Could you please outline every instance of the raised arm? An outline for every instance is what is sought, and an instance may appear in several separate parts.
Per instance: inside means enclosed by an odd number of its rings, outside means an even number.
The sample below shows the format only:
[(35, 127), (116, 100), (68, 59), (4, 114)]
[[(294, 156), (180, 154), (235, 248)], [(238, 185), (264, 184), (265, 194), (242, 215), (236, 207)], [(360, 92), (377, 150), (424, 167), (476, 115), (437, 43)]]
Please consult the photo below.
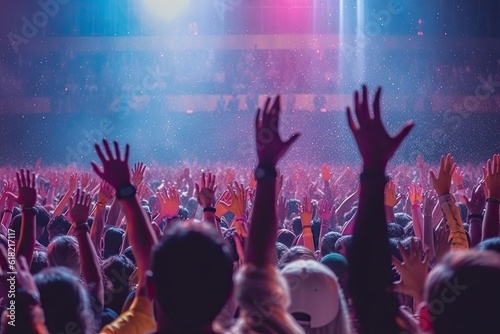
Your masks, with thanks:
[(212, 224), (220, 234), (222, 234), (220, 224), (217, 222), (215, 212), (216, 214), (215, 203), (215, 192), (217, 188), (216, 183), (216, 176), (209, 173), (207, 174), (203, 171), (201, 178), (201, 182), (195, 184), (195, 194), (198, 202), (204, 211), (202, 216), (203, 220)]
[(488, 196), (486, 200), (486, 208), (483, 225), (482, 236), (482, 240), (486, 240), (486, 239), (499, 236), (499, 219), (500, 197), (500, 154), (495, 154), (492, 159), (487, 162), (485, 173), (485, 180)]
[(276, 166), (278, 162), (285, 154), (291, 146), (298, 138), (300, 134), (295, 134), (287, 141), (282, 140), (278, 129), (281, 110), (280, 101), (279, 95), (273, 102), (268, 98), (265, 105), (264, 109), (258, 109), (255, 124), (256, 144), (258, 160), (258, 164), (255, 174), (257, 183), (255, 199), (246, 252), (246, 262), (260, 268), (275, 264), (276, 253), (275, 246), (277, 228), (276, 205), (276, 179), (277, 175)]
[(64, 209), (69, 202), (70, 199), (77, 186), (78, 176), (76, 173), (74, 173), (70, 175), (69, 180), (69, 187), (67, 191), (57, 205), (52, 215), (54, 217), (63, 214), (64, 210)]
[(101, 239), (103, 234), (104, 228), (104, 218), (106, 205), (110, 202), (114, 195), (114, 189), (108, 184), (104, 181), (101, 181), (98, 194), (97, 200), (94, 211), (93, 216), (93, 222), (92, 226), (90, 230), (90, 236), (93, 244), (96, 250), (97, 254), (101, 254)]
[(469, 231), (471, 242), (471, 248), (476, 246), (482, 239), (483, 213), (485, 207), (486, 199), (483, 189), (483, 184), (479, 184), (473, 188), (471, 197), (470, 199), (463, 195), (462, 199), (465, 204), (467, 208), (468, 213)]
[(385, 173), (387, 164), (412, 128), (414, 123), (407, 124), (400, 133), (393, 137), (388, 134), (382, 123), (380, 107), (381, 88), (377, 90), (373, 106), (373, 115), (370, 114), (367, 88), (363, 85), (362, 98), (357, 91), (354, 96), (354, 109), (358, 123), (356, 125), (351, 109), (347, 107), (347, 115), (349, 126), (353, 134), (361, 155), (363, 162), (362, 172), (360, 178), (360, 199), (354, 229), (352, 249), (348, 255), (350, 272), (350, 285), (353, 304), (358, 320), (358, 333), (402, 333), (395, 320), (398, 314), (398, 302), (396, 296), (389, 291), (392, 284), (391, 263), (391, 255), (388, 241), (386, 221), (384, 206), (384, 190), (387, 179)]
[(446, 157), (442, 156), (441, 158), (439, 171), (437, 177), (433, 171), (430, 171), (430, 176), (435, 190), (439, 197), (440, 207), (447, 225), (450, 231), (450, 235), (449, 237), (452, 242), (451, 251), (468, 249), (469, 248), (466, 234), (460, 214), (453, 198), (450, 192), (452, 178), (456, 165), (452, 156), (449, 153)]
[(394, 223), (395, 221), (394, 207), (400, 202), (401, 198), (401, 196), (397, 196), (396, 191), (396, 184), (391, 180), (389, 180), (385, 187), (384, 192), (384, 205), (386, 216), (386, 221), (389, 225), (389, 223)]
[(421, 204), (422, 204), (422, 188), (418, 184), (411, 182), (409, 189), (409, 198), (411, 205), (411, 213), (414, 231), (417, 238), (423, 240), (423, 224)]
[(18, 196), (16, 200), (21, 207), (22, 217), (19, 241), (16, 252), (16, 257), (24, 256), (29, 267), (31, 265), (36, 239), (36, 216), (37, 210), (35, 207), (37, 195), (35, 187), (35, 174), (27, 170), (26, 173), (21, 169), (20, 173), (16, 173), (16, 177), (18, 185)]
[(135, 195), (136, 189), (131, 183), (130, 170), (128, 162), (129, 154), (129, 146), (127, 145), (125, 149), (125, 153), (122, 159), (118, 143), (114, 142), (115, 153), (113, 155), (109, 142), (103, 139), (103, 145), (104, 151), (99, 145), (95, 145), (96, 151), (103, 165), (102, 171), (93, 161), (92, 165), (94, 172), (115, 189), (117, 198), (120, 202), (123, 208), (127, 222), (128, 236), (137, 262), (139, 282), (141, 282), (146, 271), (150, 269), (151, 265), (151, 255), (152, 249), (157, 241), (150, 223), (149, 223), (145, 213)]
[(81, 263), (81, 272), (91, 296), (93, 296), (102, 308), (104, 304), (104, 291), (103, 278), (99, 264), (96, 250), (91, 240), (89, 232), (89, 227), (87, 223), (90, 213), (91, 197), (87, 194), (79, 189), (78, 189), (75, 196), (70, 199), (70, 206), (69, 215), (74, 227), (73, 234), (77, 239), (79, 248)]

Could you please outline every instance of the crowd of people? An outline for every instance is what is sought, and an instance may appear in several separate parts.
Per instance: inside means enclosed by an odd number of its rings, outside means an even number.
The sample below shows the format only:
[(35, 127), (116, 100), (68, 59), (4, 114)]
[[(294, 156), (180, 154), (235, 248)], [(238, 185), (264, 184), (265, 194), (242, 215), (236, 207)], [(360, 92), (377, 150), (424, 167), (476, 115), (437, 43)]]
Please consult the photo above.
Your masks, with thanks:
[[(361, 79), (354, 69), (360, 66), (356, 61), (356, 56), (341, 48), (337, 50), (259, 50), (190, 50), (161, 52), (149, 51), (127, 51), (79, 52), (64, 50), (42, 54), (36, 52), (20, 57), (14, 65), (0, 64), (0, 95), (9, 96), (46, 97), (51, 98), (54, 111), (78, 111), (91, 104), (98, 104), (109, 108), (136, 87), (141, 87), (139, 94), (159, 99), (169, 95), (203, 94), (218, 95), (245, 94), (250, 96), (279, 91), (285, 94), (345, 94)], [(487, 81), (490, 74), (493, 82), (500, 82), (500, 57), (495, 50), (471, 51), (413, 51), (393, 50), (377, 51), (370, 50), (371, 57), (365, 61), (363, 76), (369, 80), (374, 77), (391, 92), (405, 94), (416, 92), (423, 96), (429, 96), (437, 92), (445, 94), (472, 94), (478, 85), (484, 84), (477, 78), (481, 76)], [(155, 79), (151, 86), (144, 87), (144, 78), (152, 74)]]
[(458, 165), (450, 154), (443, 156), (437, 167), (417, 156), (415, 165), (387, 165), (414, 125), (411, 121), (393, 137), (384, 128), (380, 109), (381, 89), (371, 99), (366, 86), (354, 93), (354, 105), (347, 109), (347, 122), (362, 158), (362, 166), (342, 166), (329, 163), (319, 166), (300, 165), (278, 166), (283, 157), (300, 137), (299, 132), (284, 141), (279, 125), (282, 100), (278, 96), (257, 109), (255, 121), (255, 148), (258, 162), (250, 167), (221, 164), (170, 167), (129, 162), (129, 152), (135, 147), (105, 140), (95, 145), (96, 159), (89, 168), (43, 166), (39, 163), (28, 170), (2, 167), (3, 187), (0, 198), (0, 252), (2, 316), (1, 333), (103, 333), (278, 333), (282, 334), (413, 333), (498, 333), (497, 314), (500, 310), (500, 248), (499, 227), (500, 183), (500, 155), (495, 155), (481, 166)]

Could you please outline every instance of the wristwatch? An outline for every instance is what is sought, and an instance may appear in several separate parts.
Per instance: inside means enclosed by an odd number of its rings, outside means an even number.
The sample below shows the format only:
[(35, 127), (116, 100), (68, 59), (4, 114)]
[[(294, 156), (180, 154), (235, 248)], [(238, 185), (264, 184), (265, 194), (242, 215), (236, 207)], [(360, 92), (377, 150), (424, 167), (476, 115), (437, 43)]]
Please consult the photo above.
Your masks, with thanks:
[(258, 181), (260, 180), (276, 178), (277, 176), (277, 172), (275, 168), (264, 166), (259, 165), (256, 169), (254, 175), (256, 180)]
[(136, 193), (136, 188), (132, 185), (130, 184), (117, 189), (116, 195), (117, 199), (124, 199), (133, 197)]

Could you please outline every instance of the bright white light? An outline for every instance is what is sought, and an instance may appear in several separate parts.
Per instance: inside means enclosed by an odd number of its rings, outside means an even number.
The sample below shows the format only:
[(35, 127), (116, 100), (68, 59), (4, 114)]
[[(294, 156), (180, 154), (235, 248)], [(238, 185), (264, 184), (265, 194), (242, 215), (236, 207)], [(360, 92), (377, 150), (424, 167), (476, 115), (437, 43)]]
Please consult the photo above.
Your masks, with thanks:
[(149, 13), (156, 15), (161, 18), (168, 19), (172, 19), (178, 16), (189, 4), (191, 0), (144, 0), (145, 6)]

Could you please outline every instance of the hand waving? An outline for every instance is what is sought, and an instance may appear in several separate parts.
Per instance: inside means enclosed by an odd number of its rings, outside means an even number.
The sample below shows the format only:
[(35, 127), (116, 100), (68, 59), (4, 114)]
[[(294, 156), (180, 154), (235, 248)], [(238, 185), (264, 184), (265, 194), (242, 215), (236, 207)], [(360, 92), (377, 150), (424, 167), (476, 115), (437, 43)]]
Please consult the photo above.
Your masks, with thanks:
[(450, 192), (452, 178), (456, 167), (456, 163), (450, 153), (446, 157), (444, 156), (441, 157), (439, 170), (437, 178), (433, 171), (430, 171), (430, 177), (432, 181), (434, 189), (439, 196), (446, 194)]
[(6, 194), (11, 198), (15, 198), (15, 201), (22, 207), (32, 207), (36, 204), (37, 194), (35, 187), (35, 174), (30, 172), (29, 170), (24, 171), (23, 169), (16, 173), (16, 178), (18, 186), (18, 196), (16, 197), (11, 193)]
[(134, 168), (132, 170), (132, 178), (133, 184), (137, 187), (143, 182), (144, 178), (145, 170), (146, 170), (146, 166), (143, 162), (139, 162), (134, 164)]
[(347, 107), (347, 117), (350, 129), (354, 136), (361, 155), (363, 160), (363, 170), (371, 172), (384, 172), (387, 164), (403, 141), (414, 126), (413, 122), (408, 123), (395, 137), (391, 137), (387, 132), (382, 123), (380, 105), (381, 88), (379, 87), (376, 92), (373, 104), (373, 117), (370, 113), (367, 88), (364, 84), (362, 90), (362, 99), (360, 102), (359, 92), (356, 91), (354, 97), (354, 109), (358, 123), (355, 123), (351, 109)]
[(209, 172), (207, 176), (203, 171), (200, 184), (195, 183), (195, 191), (198, 202), (203, 208), (212, 207), (215, 205), (215, 193), (217, 188), (216, 183), (216, 176), (210, 173)]
[(287, 141), (282, 141), (279, 131), (279, 119), (281, 111), (280, 96), (278, 95), (271, 104), (271, 100), (269, 97), (266, 101), (264, 109), (258, 109), (255, 121), (256, 141), (257, 152), (259, 164), (262, 165), (274, 168), (279, 160), (284, 156), (294, 142), (299, 138), (300, 134), (298, 133), (293, 134)]
[(86, 194), (85, 191), (81, 191), (80, 189), (77, 189), (75, 196), (70, 199), (70, 205), (69, 214), (73, 223), (77, 225), (85, 224), (88, 220), (90, 212), (91, 199), (90, 195)]
[(103, 140), (104, 153), (102, 149), (97, 143), (95, 146), (96, 152), (101, 161), (103, 166), (103, 171), (98, 167), (96, 163), (92, 162), (91, 164), (94, 171), (98, 176), (116, 189), (118, 189), (131, 184), (130, 169), (128, 163), (130, 149), (128, 143), (125, 148), (125, 153), (122, 160), (118, 142), (114, 141), (115, 154), (113, 154), (108, 141), (107, 140)]

